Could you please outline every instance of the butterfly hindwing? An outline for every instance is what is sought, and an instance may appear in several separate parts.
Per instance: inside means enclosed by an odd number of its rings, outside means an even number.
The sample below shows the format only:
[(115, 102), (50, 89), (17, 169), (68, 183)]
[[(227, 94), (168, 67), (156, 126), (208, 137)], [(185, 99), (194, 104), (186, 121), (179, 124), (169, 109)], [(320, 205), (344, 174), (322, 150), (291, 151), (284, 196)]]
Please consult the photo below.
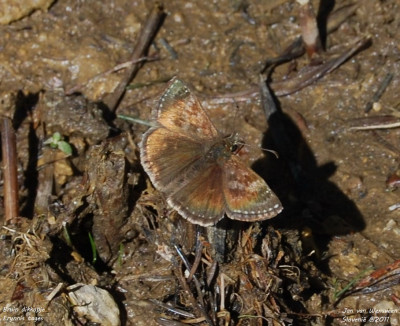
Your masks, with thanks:
[(252, 221), (261, 220), (274, 217), (281, 212), (282, 208), (281, 204), (278, 198), (272, 191), (267, 184), (261, 177), (248, 167), (235, 156), (233, 156), (225, 162), (223, 178), (223, 187), (227, 210), (227, 214), (229, 218), (245, 221)]
[(184, 217), (193, 223), (205, 226), (209, 226), (214, 224), (224, 217), (225, 210), (225, 203), (222, 186), (222, 176), (223, 172), (218, 164), (210, 164), (204, 163), (202, 171), (193, 177), (191, 179), (185, 186), (168, 196), (168, 203)]

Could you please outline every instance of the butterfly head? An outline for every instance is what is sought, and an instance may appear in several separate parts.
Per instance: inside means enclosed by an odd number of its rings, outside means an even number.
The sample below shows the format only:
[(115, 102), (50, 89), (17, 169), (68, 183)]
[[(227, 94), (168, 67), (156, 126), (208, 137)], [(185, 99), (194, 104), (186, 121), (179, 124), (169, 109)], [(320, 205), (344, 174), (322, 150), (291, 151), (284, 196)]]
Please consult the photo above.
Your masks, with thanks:
[(237, 133), (232, 133), (224, 138), (225, 142), (225, 145), (229, 152), (234, 155), (237, 155), (243, 147), (244, 146), (244, 142), (239, 138), (239, 134)]

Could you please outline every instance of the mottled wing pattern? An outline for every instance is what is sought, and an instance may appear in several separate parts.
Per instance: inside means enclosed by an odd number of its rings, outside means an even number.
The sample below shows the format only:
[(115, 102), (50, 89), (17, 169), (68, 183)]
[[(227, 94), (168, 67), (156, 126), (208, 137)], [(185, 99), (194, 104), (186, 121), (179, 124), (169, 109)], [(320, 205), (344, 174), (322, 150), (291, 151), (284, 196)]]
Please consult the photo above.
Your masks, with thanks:
[(233, 219), (244, 221), (256, 221), (271, 218), (275, 216), (281, 212), (283, 208), (277, 196), (272, 191), (262, 178), (248, 167), (235, 156), (233, 156), (225, 162), (223, 169), (224, 173), (222, 178), (224, 195), (226, 203), (226, 212), (227, 216)]
[(141, 159), (142, 165), (156, 188), (163, 192), (169, 193), (174, 191), (185, 183), (190, 181), (189, 175), (199, 172), (193, 170), (204, 155), (203, 148), (204, 144), (196, 141), (183, 135), (177, 134), (161, 127), (157, 128), (151, 128), (151, 129), (143, 135), (142, 142), (140, 143)]
[(170, 85), (161, 98), (159, 105), (157, 122), (165, 128), (174, 132), (198, 139), (212, 140), (219, 135), (217, 130), (212, 123), (210, 119), (195, 96), (191, 92), (189, 88), (181, 81), (175, 78), (171, 81)]
[(170, 195), (167, 200), (170, 206), (171, 206), (180, 213), (179, 214), (193, 223), (205, 226), (213, 225), (223, 218), (225, 211), (225, 206), (224, 193), (222, 187), (222, 176), (224, 172), (218, 164), (208, 164), (204, 162), (203, 168), (200, 174), (195, 175), (186, 185)]
[(160, 100), (157, 121), (157, 125), (151, 128), (144, 134), (140, 147), (142, 165), (156, 188), (166, 194), (168, 203), (184, 217), (193, 223), (205, 226), (213, 225), (223, 218), (224, 214), (233, 219), (245, 221), (253, 221), (271, 218), (281, 212), (282, 208), (280, 201), (267, 185), (264, 180), (248, 167), (225, 146), (219, 133), (196, 98), (182, 81), (174, 79)]
[(190, 181), (193, 175), (201, 172), (199, 166), (205, 154), (205, 145), (213, 141), (218, 136), (218, 132), (215, 128), (199, 102), (191, 93), (189, 89), (183, 82), (178, 79), (173, 79), (160, 100), (158, 111), (157, 125), (148, 130), (143, 136), (142, 142), (140, 144), (141, 158), (141, 162), (146, 172), (149, 176), (152, 182), (159, 190), (168, 194), (178, 189)]

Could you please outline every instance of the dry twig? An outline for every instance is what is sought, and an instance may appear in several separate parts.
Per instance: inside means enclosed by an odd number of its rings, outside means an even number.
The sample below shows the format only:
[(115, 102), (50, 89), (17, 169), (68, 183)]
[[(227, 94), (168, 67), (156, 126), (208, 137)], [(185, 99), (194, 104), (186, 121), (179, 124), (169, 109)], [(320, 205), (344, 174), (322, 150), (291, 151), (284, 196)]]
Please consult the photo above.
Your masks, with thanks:
[(3, 159), (4, 194), (5, 220), (6, 223), (19, 215), (18, 198), (17, 164), (16, 140), (15, 133), (12, 126), (11, 120), (8, 118), (3, 118), (1, 124), (2, 153)]
[(140, 58), (144, 57), (156, 33), (165, 14), (164, 13), (163, 9), (160, 5), (156, 5), (150, 13), (144, 26), (141, 31), (139, 38), (134, 48), (130, 61), (134, 62), (131, 67), (126, 70), (124, 76), (117, 87), (114, 92), (109, 99), (105, 101), (111, 111), (115, 112), (126, 91), (126, 87), (132, 80), (135, 76), (141, 66)]

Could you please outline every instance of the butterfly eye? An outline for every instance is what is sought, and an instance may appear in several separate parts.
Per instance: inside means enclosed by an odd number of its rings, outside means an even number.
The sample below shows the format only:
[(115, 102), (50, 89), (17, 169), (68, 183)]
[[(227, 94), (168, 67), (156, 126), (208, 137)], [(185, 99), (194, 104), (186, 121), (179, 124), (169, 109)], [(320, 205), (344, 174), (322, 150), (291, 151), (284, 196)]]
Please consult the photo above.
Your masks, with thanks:
[(232, 154), (236, 154), (240, 151), (243, 146), (242, 144), (232, 144), (230, 147), (230, 151)]

